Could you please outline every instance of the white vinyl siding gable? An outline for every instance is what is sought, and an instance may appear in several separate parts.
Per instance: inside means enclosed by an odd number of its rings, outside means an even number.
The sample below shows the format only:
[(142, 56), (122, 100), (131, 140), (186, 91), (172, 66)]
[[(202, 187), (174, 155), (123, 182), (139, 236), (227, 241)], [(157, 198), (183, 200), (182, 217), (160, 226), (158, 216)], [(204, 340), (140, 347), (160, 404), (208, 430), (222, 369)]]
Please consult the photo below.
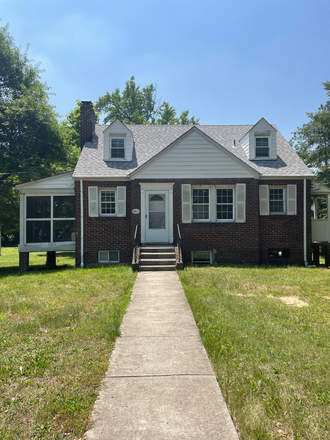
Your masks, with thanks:
[(135, 178), (155, 179), (160, 178), (220, 178), (247, 178), (256, 177), (257, 173), (242, 162), (222, 147), (217, 145), (207, 138), (201, 133), (194, 131), (189, 133), (176, 143), (148, 163), (134, 174)]
[(75, 183), (72, 177), (72, 172), (37, 180), (39, 181), (35, 181), (17, 185), (15, 188), (19, 190), (20, 194), (57, 194), (66, 195), (74, 194), (74, 187)]

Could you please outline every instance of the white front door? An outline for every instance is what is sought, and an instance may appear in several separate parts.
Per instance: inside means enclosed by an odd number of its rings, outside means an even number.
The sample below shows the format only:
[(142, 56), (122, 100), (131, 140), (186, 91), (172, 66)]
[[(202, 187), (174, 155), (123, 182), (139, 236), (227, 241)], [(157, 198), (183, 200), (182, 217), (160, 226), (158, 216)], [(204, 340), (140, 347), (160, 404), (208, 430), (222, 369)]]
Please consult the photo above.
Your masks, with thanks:
[(146, 219), (145, 223), (146, 231), (146, 243), (169, 243), (169, 195), (169, 190), (146, 190)]

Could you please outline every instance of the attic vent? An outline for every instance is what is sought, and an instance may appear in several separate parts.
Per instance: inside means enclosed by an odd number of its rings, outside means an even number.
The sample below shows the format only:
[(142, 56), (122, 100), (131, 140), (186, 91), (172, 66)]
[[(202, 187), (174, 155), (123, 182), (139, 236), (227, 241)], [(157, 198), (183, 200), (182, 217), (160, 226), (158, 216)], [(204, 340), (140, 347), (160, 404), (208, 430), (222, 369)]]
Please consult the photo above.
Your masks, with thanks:
[(260, 132), (256, 132), (255, 131), (254, 136), (259, 137), (265, 136), (266, 137), (270, 136), (271, 132), (270, 130), (268, 131)]

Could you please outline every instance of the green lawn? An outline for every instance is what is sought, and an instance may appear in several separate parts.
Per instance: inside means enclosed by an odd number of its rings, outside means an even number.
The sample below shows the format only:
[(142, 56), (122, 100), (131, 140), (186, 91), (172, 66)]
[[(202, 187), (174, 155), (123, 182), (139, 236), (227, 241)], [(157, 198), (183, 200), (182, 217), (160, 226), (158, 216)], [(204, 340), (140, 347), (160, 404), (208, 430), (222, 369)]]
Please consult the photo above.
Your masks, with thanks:
[(193, 312), (204, 344), (213, 363), (218, 380), (242, 440), (321, 440), (330, 439), (330, 270), (325, 268), (277, 267), (243, 267), (191, 267), (179, 273), (184, 290)]
[(58, 253), (56, 270), (45, 270), (46, 254), (30, 254), (31, 272), (18, 274), (18, 254), (15, 248), (3, 248), (0, 258), (0, 414), (0, 436), (1, 440), (18, 439), (79, 439), (87, 427), (89, 416), (98, 392), (101, 381), (107, 368), (109, 355), (119, 331), (121, 320), (128, 303), (136, 276), (128, 265), (120, 265), (90, 269), (73, 269), (74, 253)]

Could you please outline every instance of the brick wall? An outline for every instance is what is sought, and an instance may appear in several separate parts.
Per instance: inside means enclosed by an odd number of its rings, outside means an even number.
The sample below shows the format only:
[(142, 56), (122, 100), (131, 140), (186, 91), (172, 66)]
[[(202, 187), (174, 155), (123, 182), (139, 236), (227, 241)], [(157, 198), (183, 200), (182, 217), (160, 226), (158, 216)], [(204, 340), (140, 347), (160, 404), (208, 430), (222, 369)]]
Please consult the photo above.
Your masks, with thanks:
[[(280, 185), (297, 184), (297, 215), (276, 215), (260, 216), (260, 263), (267, 263), (273, 261), (269, 256), (269, 249), (290, 249), (290, 262), (304, 264), (304, 245), (303, 198), (303, 180), (271, 180), (267, 181), (263, 180), (258, 184), (269, 185)], [(307, 207), (307, 236), (308, 250), (307, 248), (308, 261), (311, 262), (311, 227), (310, 204)], [(307, 200), (311, 200), (311, 182), (307, 180)]]
[[(131, 210), (135, 208), (141, 209), (140, 188), (140, 182), (174, 182), (173, 191), (174, 208), (173, 215), (173, 225), (179, 224), (182, 237), (182, 253), (184, 262), (191, 262), (191, 251), (202, 250), (214, 251), (215, 262), (242, 263), (263, 263), (270, 262), (268, 251), (273, 248), (289, 248), (291, 253), (290, 262), (303, 264), (303, 181), (299, 180), (277, 181), (259, 181), (255, 179), (206, 179), (202, 181), (195, 179), (170, 179), (150, 180), (135, 180), (128, 182), (84, 182), (84, 234), (85, 264), (98, 263), (98, 250), (120, 250), (120, 262), (131, 262), (135, 227), (141, 223), (141, 214), (131, 214)], [(246, 223), (199, 223), (183, 224), (181, 209), (181, 187), (182, 183), (212, 185), (233, 185), (237, 183), (246, 183)], [(259, 184), (278, 185), (297, 184), (297, 216), (259, 216)], [(88, 186), (109, 187), (126, 186), (127, 192), (126, 218), (107, 217), (89, 218), (88, 213)], [(80, 183), (76, 181), (76, 222), (78, 234), (76, 246), (76, 264), (80, 266)], [(311, 256), (311, 223), (309, 220), (307, 232), (308, 256)], [(310, 200), (310, 181), (307, 181), (307, 200)]]
[[(132, 257), (132, 247), (131, 245), (132, 239), (130, 231), (130, 213), (131, 209), (130, 196), (130, 182), (126, 182), (84, 181), (83, 186), (84, 214), (84, 261), (85, 265), (94, 264), (98, 262), (98, 251), (103, 250), (118, 250), (120, 254), (120, 262), (130, 262)], [(126, 208), (126, 217), (89, 217), (88, 212), (88, 186), (97, 186), (100, 188), (114, 188), (118, 186), (126, 186), (126, 197), (127, 201)], [(81, 223), (80, 218), (80, 181), (75, 182), (76, 208), (76, 230), (78, 233), (76, 244), (76, 264), (79, 268), (81, 261), (80, 239), (81, 235), (80, 227)]]

